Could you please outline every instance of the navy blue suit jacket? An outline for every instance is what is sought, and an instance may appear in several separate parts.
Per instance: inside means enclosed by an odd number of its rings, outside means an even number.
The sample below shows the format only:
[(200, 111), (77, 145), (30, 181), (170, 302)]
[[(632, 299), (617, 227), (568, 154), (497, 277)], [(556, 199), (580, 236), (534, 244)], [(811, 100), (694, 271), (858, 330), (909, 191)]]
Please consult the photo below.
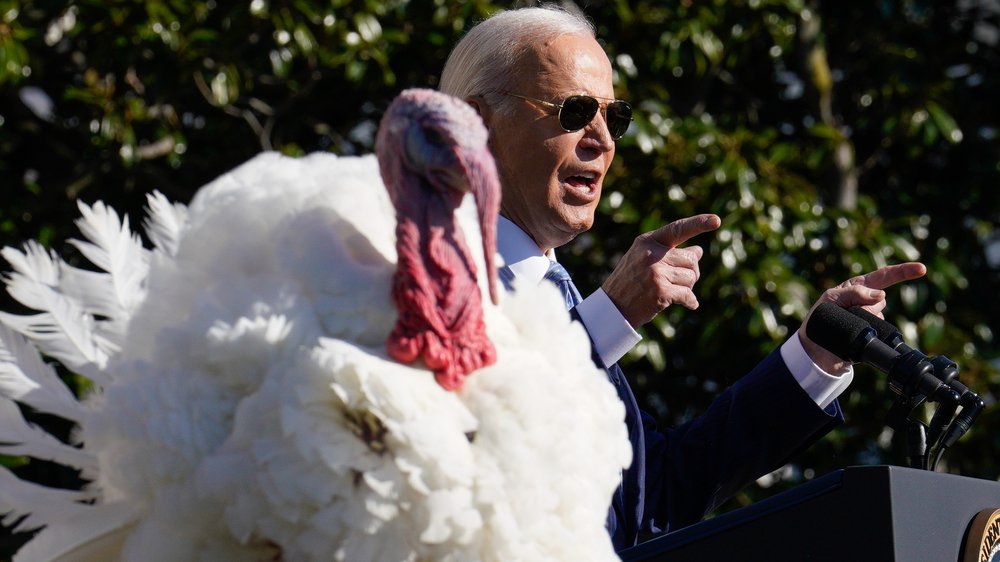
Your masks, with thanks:
[(657, 534), (693, 524), (747, 484), (786, 463), (788, 459), (843, 421), (843, 415), (837, 401), (822, 411), (802, 388), (787, 369), (779, 351), (775, 350), (753, 369), (715, 399), (704, 413), (684, 425), (663, 431), (657, 430), (652, 417), (640, 409), (619, 365), (603, 366), (595, 353), (595, 360), (608, 374), (626, 408), (626, 423), (633, 451), (633, 462), (623, 475), (622, 485), (615, 491), (608, 517), (608, 528), (617, 551), (635, 545), (640, 534)]

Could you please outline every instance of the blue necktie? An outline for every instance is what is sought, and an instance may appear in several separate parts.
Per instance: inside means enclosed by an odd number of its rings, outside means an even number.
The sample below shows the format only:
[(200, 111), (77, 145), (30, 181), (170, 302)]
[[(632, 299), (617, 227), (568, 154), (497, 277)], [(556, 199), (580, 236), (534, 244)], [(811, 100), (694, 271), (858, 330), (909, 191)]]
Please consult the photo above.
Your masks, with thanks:
[(582, 299), (581, 295), (573, 283), (569, 274), (561, 264), (553, 261), (550, 265), (543, 278), (555, 284), (560, 290), (564, 297), (567, 310), (571, 309), (580, 303)]

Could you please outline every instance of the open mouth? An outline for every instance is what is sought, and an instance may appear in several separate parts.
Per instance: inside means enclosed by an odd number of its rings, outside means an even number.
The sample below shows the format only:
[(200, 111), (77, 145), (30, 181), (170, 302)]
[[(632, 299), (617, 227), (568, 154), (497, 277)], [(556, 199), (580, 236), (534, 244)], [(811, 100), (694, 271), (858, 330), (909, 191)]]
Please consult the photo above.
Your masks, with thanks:
[(570, 192), (580, 198), (589, 201), (597, 197), (598, 191), (598, 174), (590, 172), (585, 172), (566, 177), (563, 182), (571, 188)]

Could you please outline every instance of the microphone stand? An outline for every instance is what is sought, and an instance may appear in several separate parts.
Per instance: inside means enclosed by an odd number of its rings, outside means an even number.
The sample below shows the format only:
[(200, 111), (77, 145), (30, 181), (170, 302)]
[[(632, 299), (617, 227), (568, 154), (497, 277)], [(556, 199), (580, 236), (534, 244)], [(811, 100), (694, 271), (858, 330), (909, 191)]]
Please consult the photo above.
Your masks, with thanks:
[(890, 384), (890, 388), (898, 394), (886, 417), (886, 425), (894, 430), (895, 435), (900, 436), (905, 435), (905, 457), (910, 468), (927, 469), (927, 426), (914, 416), (917, 409), (925, 400), (925, 396), (912, 387), (906, 389)]
[(906, 441), (907, 445), (907, 460), (910, 467), (925, 470), (927, 469), (927, 426), (922, 422), (918, 420), (909, 420), (907, 427)]
[[(933, 374), (942, 383), (930, 398), (922, 393), (915, 380), (890, 375), (890, 389), (898, 395), (887, 415), (887, 425), (901, 435), (905, 433), (905, 455), (909, 467), (933, 471), (947, 449), (964, 435), (985, 408), (984, 400), (959, 381), (957, 364), (943, 356), (927, 357), (914, 350), (910, 350), (908, 359), (927, 360), (933, 367)], [(933, 415), (929, 427), (916, 416), (917, 409), (927, 400), (938, 402), (938, 406)], [(959, 406), (962, 412), (956, 416)]]
[[(953, 426), (952, 418), (960, 403), (961, 396), (956, 389), (957, 366), (948, 360), (936, 361), (912, 350), (901, 355), (889, 374), (890, 390), (898, 395), (887, 416), (887, 425), (899, 435), (905, 435), (905, 456), (909, 467), (925, 470), (932, 469), (928, 452), (937, 445), (949, 420)], [(916, 416), (917, 409), (926, 401), (938, 402), (938, 407), (932, 419), (929, 436), (927, 425)], [(940, 457), (940, 453), (934, 460), (935, 465)]]
[[(901, 353), (925, 359), (931, 364), (933, 375), (944, 385), (950, 387), (958, 399), (941, 402), (931, 421), (927, 444), (932, 452), (928, 457), (932, 459), (928, 470), (933, 470), (945, 451), (966, 433), (985, 407), (984, 400), (958, 380), (958, 365), (943, 355), (928, 357), (921, 352), (906, 345), (898, 328), (860, 307), (852, 307), (849, 312), (867, 322), (878, 334), (878, 338), (894, 349)], [(901, 427), (905, 419), (910, 419), (916, 407), (923, 401), (924, 397), (913, 395), (911, 389), (905, 396), (901, 392), (906, 385), (898, 386), (891, 380), (891, 388), (900, 394), (899, 405), (895, 404), (889, 415), (889, 425), (895, 429)], [(956, 410), (960, 405), (961, 411), (956, 417)]]

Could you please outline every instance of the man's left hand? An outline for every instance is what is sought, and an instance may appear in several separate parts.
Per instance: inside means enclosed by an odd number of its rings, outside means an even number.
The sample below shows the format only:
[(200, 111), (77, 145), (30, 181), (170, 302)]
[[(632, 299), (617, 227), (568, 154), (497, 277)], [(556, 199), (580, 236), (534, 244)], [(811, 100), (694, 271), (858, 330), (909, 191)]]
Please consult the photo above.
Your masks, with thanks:
[(886, 304), (884, 289), (898, 283), (922, 277), (926, 272), (926, 266), (918, 262), (910, 262), (883, 267), (864, 275), (852, 278), (824, 292), (812, 308), (797, 333), (805, 350), (815, 364), (826, 372), (832, 374), (842, 373), (850, 364), (811, 341), (807, 336), (805, 328), (813, 309), (821, 302), (831, 302), (845, 308), (860, 306), (881, 318)]

